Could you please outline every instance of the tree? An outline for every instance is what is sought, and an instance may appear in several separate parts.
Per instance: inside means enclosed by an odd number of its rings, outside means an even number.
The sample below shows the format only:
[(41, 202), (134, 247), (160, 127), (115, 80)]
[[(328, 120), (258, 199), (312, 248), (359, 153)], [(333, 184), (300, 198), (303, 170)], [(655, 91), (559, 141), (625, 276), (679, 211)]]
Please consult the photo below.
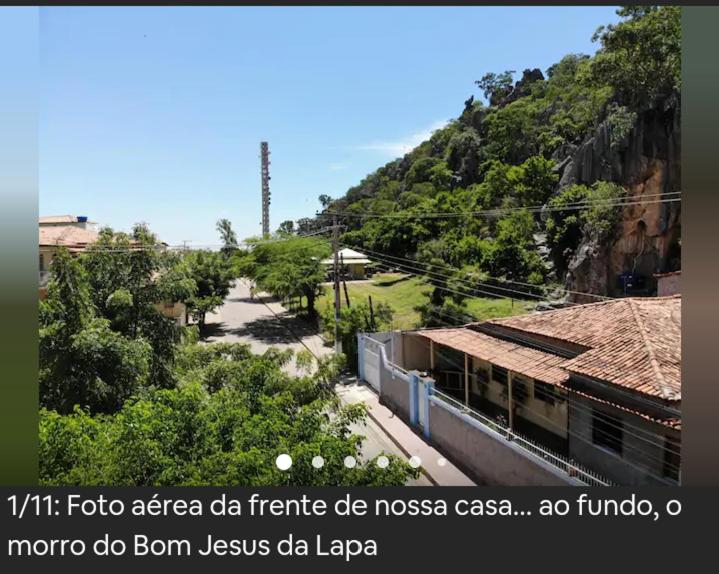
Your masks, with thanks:
[[(590, 187), (583, 185), (573, 185), (566, 188), (547, 204), (552, 210), (548, 212), (545, 224), (547, 235), (547, 241), (556, 265), (562, 270), (566, 268), (570, 255), (577, 247), (584, 236), (590, 236), (600, 243), (606, 241), (613, 231), (622, 209), (615, 203), (624, 196), (625, 190), (616, 184), (600, 181)], [(591, 206), (587, 209), (577, 210), (572, 207), (581, 202), (589, 202)], [(561, 207), (568, 207), (564, 211)]]
[[(378, 469), (375, 459), (363, 460), (361, 454), (363, 438), (351, 430), (366, 419), (366, 411), (362, 405), (342, 406), (331, 391), (330, 382), (337, 379), (337, 365), (333, 360), (321, 361), (315, 374), (299, 377), (288, 376), (280, 369), (286, 354), (269, 353), (254, 356), (245, 345), (212, 344), (187, 346), (178, 361), (178, 375), (182, 382), (176, 389), (151, 391), (126, 402), (118, 414), (97, 418), (81, 408), (65, 416), (46, 409), (40, 411), (40, 481), (48, 485), (134, 485), (138, 486), (189, 485), (255, 486), (282, 485), (322, 486), (400, 485), (419, 474), (408, 463), (392, 455), (388, 469)], [(279, 471), (274, 462), (280, 453), (288, 453), (294, 462), (288, 471)], [(354, 469), (345, 468), (345, 456), (355, 456), (359, 462)], [(312, 458), (322, 456), (325, 462), (321, 470), (312, 467)]]
[(187, 263), (190, 274), (195, 282), (197, 289), (194, 295), (188, 299), (188, 305), (191, 313), (198, 322), (198, 326), (201, 332), (205, 325), (206, 315), (221, 305), (229, 293), (230, 288), (233, 277), (233, 267), (230, 261), (220, 253), (205, 251), (194, 251), (187, 255)]
[(426, 281), (432, 288), (428, 293), (429, 297), (427, 302), (414, 308), (420, 314), (420, 326), (431, 327), (454, 325), (470, 322), (471, 318), (466, 312), (466, 300), (471, 294), (471, 289), (461, 281), (463, 273), (448, 268), (447, 263), (454, 261), (457, 248), (456, 243), (444, 240), (434, 240), (423, 244), (418, 253), (418, 258), (423, 264), (426, 270)]
[(286, 220), (279, 225), (278, 232), (282, 234), (294, 234), (294, 222), (291, 220)]
[(320, 262), (330, 254), (329, 247), (325, 241), (314, 238), (300, 238), (296, 237), (277, 241), (257, 241), (253, 244), (251, 255), (244, 267), (245, 274), (255, 281), (258, 287), (280, 298), (306, 298), (308, 314), (312, 317), (316, 316), (315, 301), (322, 291), (322, 285), (326, 276), (325, 266)]
[(111, 328), (110, 321), (98, 316), (92, 303), (88, 275), (78, 259), (73, 257), (64, 249), (59, 249), (53, 261), (53, 276), (48, 287), (48, 298), (40, 303), (39, 359), (40, 405), (64, 413), (70, 412), (77, 404), (92, 412), (116, 412), (125, 400), (150, 380), (151, 344), (143, 337), (127, 338)]
[(526, 281), (531, 277), (534, 282), (542, 282), (545, 272), (545, 266), (535, 247), (533, 236), (536, 224), (531, 213), (523, 209), (512, 212), (498, 221), (496, 228), (496, 236), (488, 241), (484, 252), (481, 265), (482, 269), (492, 276)]
[(484, 95), (489, 101), (492, 106), (498, 105), (512, 91), (513, 83), (513, 75), (516, 70), (509, 70), (498, 74), (494, 73), (488, 73), (474, 83), (482, 90)]
[(238, 247), (238, 243), (236, 235), (232, 228), (231, 223), (228, 219), (220, 219), (215, 226), (220, 234), (223, 245), (221, 249), (222, 253), (226, 255), (231, 255)]
[[(365, 332), (382, 331), (388, 328), (391, 324), (394, 313), (392, 309), (388, 304), (381, 302), (375, 304), (372, 312), (367, 302), (354, 302), (351, 307), (341, 307), (337, 333), (342, 345), (343, 354), (347, 357), (347, 364), (355, 372), (357, 364), (357, 334)], [(322, 312), (322, 325), (327, 339), (334, 342), (335, 325), (334, 306), (327, 306)]]
[(327, 209), (331, 204), (333, 200), (329, 195), (325, 194), (321, 194), (318, 198), (320, 203), (321, 204), (323, 209)]
[(600, 41), (602, 46), (589, 66), (589, 78), (593, 85), (611, 85), (619, 102), (634, 108), (649, 105), (658, 97), (664, 97), (681, 89), (681, 8), (677, 6), (625, 6), (616, 11), (624, 20), (618, 23), (600, 27), (592, 39)]
[(112, 329), (130, 339), (142, 338), (151, 344), (152, 350), (150, 369), (151, 383), (163, 387), (173, 387), (171, 368), (174, 357), (175, 345), (182, 332), (172, 320), (163, 316), (158, 309), (159, 304), (188, 301), (194, 294), (196, 286), (181, 258), (176, 254), (165, 251), (164, 247), (144, 224), (137, 224), (130, 234), (115, 232), (109, 228), (102, 230), (98, 239), (81, 259), (82, 264), (87, 273), (91, 298), (98, 315), (108, 320)]

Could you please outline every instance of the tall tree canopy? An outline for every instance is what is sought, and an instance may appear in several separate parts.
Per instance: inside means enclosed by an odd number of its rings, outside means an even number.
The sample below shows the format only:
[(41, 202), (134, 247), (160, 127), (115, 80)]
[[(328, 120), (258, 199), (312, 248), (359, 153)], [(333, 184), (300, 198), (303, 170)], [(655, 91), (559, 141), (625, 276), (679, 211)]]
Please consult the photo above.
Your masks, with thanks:
[(321, 293), (326, 274), (325, 268), (321, 261), (330, 255), (329, 245), (323, 240), (310, 237), (306, 238), (297, 237), (275, 239), (267, 241), (254, 240), (250, 254), (241, 266), (241, 272), (255, 281), (258, 287), (280, 298), (306, 298), (308, 312), (312, 317), (316, 314), (315, 301)]

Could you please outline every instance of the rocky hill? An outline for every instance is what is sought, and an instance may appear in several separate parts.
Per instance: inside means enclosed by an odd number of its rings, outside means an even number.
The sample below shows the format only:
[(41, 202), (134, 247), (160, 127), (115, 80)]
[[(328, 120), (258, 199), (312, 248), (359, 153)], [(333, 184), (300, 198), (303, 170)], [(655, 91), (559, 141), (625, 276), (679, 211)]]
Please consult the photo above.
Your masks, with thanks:
[[(620, 275), (632, 273), (631, 288), (650, 295), (655, 286), (652, 274), (680, 268), (680, 201), (674, 201), (681, 190), (680, 68), (681, 48), (679, 9), (674, 7), (634, 7), (621, 9), (622, 22), (598, 29), (594, 39), (601, 45), (594, 56), (570, 54), (544, 72), (535, 68), (526, 69), (515, 82), (515, 72), (489, 73), (476, 82), (489, 104), (470, 95), (458, 117), (408, 154), (383, 166), (325, 208), (341, 214), (347, 226), (344, 242), (376, 252), (417, 259), (427, 264), (440, 261), (486, 279), (499, 278), (539, 285), (555, 284), (576, 291), (615, 296), (627, 288)], [(452, 213), (452, 217), (426, 217), (434, 213)]]

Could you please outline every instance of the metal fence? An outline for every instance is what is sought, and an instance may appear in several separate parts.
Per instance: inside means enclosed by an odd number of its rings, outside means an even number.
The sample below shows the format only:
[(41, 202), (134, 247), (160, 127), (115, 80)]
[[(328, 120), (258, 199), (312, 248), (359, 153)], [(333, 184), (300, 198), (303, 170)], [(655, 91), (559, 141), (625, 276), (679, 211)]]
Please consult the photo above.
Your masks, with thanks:
[(457, 399), (435, 388), (430, 393), (450, 405), (464, 414), (469, 416), (488, 429), (497, 433), (527, 453), (531, 456), (540, 458), (565, 474), (590, 486), (612, 486), (611, 482), (597, 473), (581, 465), (575, 461), (558, 453), (553, 453), (526, 437), (508, 428), (499, 422), (488, 417), (469, 407)]

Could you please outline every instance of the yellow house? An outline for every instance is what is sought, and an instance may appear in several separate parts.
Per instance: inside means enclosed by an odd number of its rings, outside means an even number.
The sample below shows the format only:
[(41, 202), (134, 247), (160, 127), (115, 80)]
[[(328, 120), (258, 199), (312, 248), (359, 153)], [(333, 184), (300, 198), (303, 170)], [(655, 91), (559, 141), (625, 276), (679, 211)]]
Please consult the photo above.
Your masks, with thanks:
[[(356, 251), (345, 247), (338, 252), (338, 256), (340, 264), (346, 271), (346, 276), (350, 279), (356, 280), (365, 278), (365, 266), (371, 262), (365, 254)], [(322, 261), (323, 265), (330, 267), (334, 265), (334, 258), (329, 258)]]

